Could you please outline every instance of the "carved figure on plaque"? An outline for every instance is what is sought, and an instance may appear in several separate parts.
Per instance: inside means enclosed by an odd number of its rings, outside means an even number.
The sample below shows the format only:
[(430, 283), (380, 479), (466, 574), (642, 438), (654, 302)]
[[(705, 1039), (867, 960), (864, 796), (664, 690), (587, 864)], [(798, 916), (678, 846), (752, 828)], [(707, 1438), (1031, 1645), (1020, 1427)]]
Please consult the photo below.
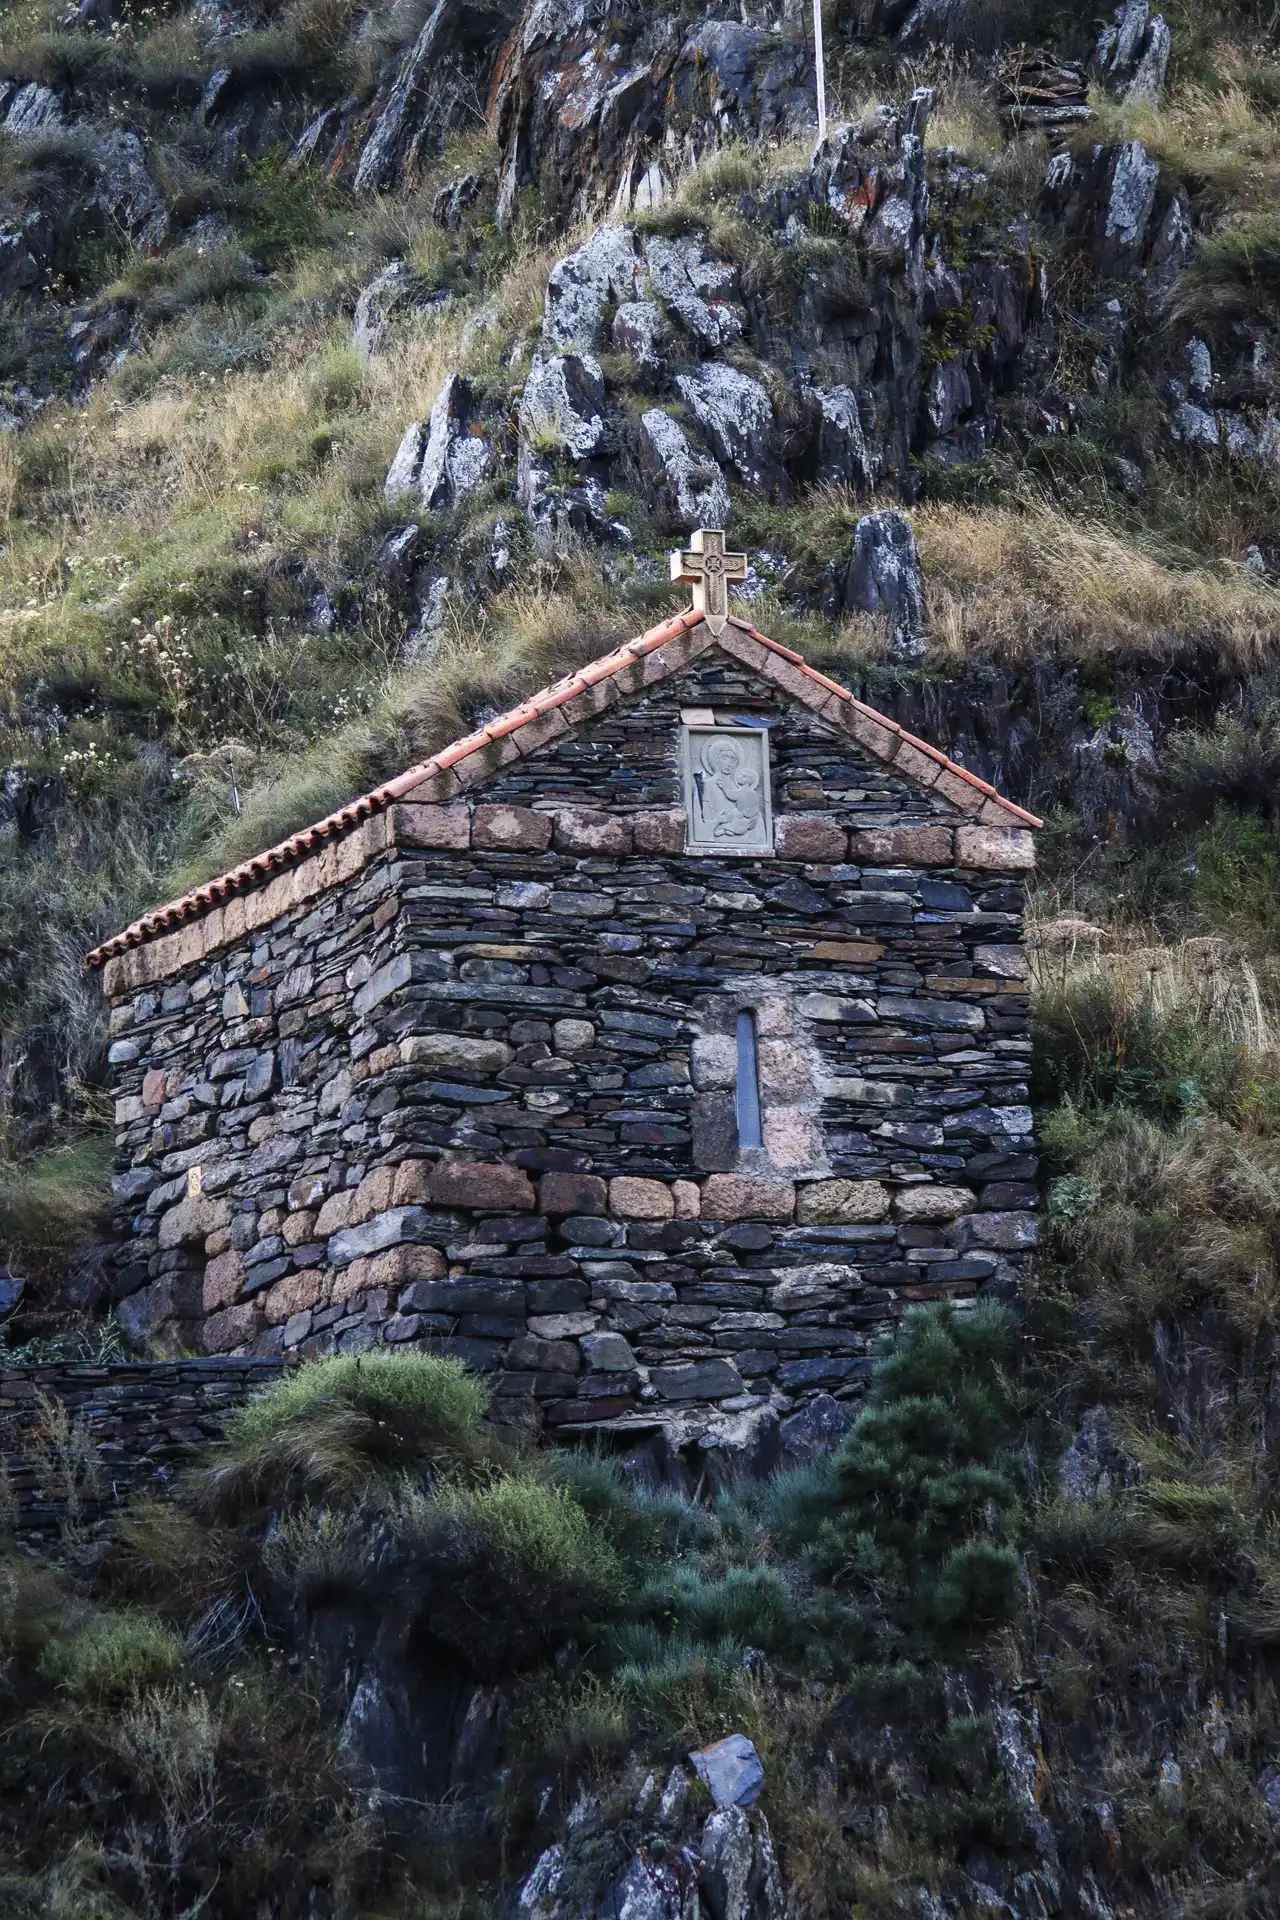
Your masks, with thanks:
[(772, 851), (772, 827), (768, 777), (767, 734), (764, 730), (717, 728), (705, 730), (686, 729), (684, 740), (685, 780), (689, 848), (694, 849), (751, 852)]

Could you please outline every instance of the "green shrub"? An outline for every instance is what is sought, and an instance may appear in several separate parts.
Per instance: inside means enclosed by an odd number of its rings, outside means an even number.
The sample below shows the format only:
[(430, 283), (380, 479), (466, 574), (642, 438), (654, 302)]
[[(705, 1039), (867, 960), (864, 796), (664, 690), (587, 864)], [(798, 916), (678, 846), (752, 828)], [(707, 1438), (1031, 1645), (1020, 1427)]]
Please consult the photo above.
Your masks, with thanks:
[[(670, 1641), (702, 1646), (728, 1643), (740, 1649), (752, 1647), (767, 1651), (780, 1651), (790, 1646), (799, 1634), (800, 1610), (784, 1575), (774, 1567), (731, 1566), (717, 1578), (696, 1565), (678, 1564), (652, 1578), (637, 1594), (629, 1607), (639, 1627), (659, 1627)], [(631, 1626), (620, 1628), (618, 1645), (636, 1654), (642, 1643)]]
[(1116, 1103), (1171, 1122), (1185, 1116), (1207, 1100), (1228, 1107), (1250, 1075), (1248, 1049), (1227, 1034), (1206, 1032), (1193, 1007), (1165, 1009), (1150, 999), (1136, 999), (1127, 981), (1101, 970), (1053, 986), (1038, 993), (1033, 1009), (1034, 1095), (1040, 1104), (1067, 1100), (1084, 1106)]
[(46, 1648), (40, 1660), (40, 1674), (73, 1698), (82, 1701), (120, 1700), (147, 1687), (166, 1684), (179, 1676), (184, 1660), (184, 1646), (177, 1636), (152, 1617), (139, 1613), (100, 1616), (69, 1639), (53, 1640)]
[(4, 1159), (0, 1140), (0, 1254), (40, 1268), (65, 1268), (69, 1258), (104, 1232), (110, 1218), (111, 1145), (105, 1138), (94, 1136), (15, 1160)]
[(666, 1489), (650, 1490), (630, 1482), (616, 1463), (600, 1453), (582, 1449), (560, 1456), (553, 1467), (557, 1479), (603, 1531), (635, 1581), (642, 1581), (655, 1560), (712, 1543), (718, 1531), (712, 1514)]
[(1020, 1516), (1014, 1448), (1018, 1414), (1009, 1375), (1015, 1351), (1015, 1321), (1007, 1308), (992, 1302), (961, 1313), (948, 1306), (912, 1310), (878, 1364), (866, 1406), (829, 1462), (810, 1480), (805, 1498), (786, 1488), (775, 1510), (779, 1540), (825, 1577), (866, 1597), (885, 1613), (901, 1643), (926, 1648), (963, 1643), (1008, 1620), (1015, 1612), (1022, 1567), (1014, 1544)]
[(608, 1541), (570, 1494), (527, 1472), (506, 1471), (478, 1484), (444, 1483), (427, 1494), (415, 1489), (406, 1494), (393, 1519), (400, 1581), (418, 1594), (419, 1618), (432, 1638), (461, 1654), (481, 1672), (503, 1671), (546, 1653), (616, 1612), (624, 1590), (623, 1568)]
[(588, 1515), (567, 1490), (548, 1486), (537, 1479), (513, 1471), (476, 1488), (448, 1487), (439, 1496), (440, 1511), (462, 1526), (475, 1529), (495, 1558), (531, 1579), (554, 1579), (598, 1591), (603, 1601), (613, 1598), (621, 1588), (621, 1568), (610, 1545), (593, 1526)]
[(742, 1664), (741, 1649), (732, 1643), (708, 1646), (663, 1642), (656, 1637), (649, 1644), (637, 1640), (633, 1657), (618, 1667), (613, 1683), (643, 1724), (672, 1733), (685, 1732), (694, 1736), (710, 1714), (719, 1719), (733, 1710), (747, 1690), (748, 1680)]
[(1171, 730), (1164, 743), (1165, 771), (1175, 798), (1194, 818), (1207, 819), (1224, 806), (1272, 820), (1280, 814), (1280, 701), (1268, 686), (1252, 699), (1246, 697), (1238, 707), (1221, 710), (1209, 730), (1182, 728)]
[(1230, 929), (1261, 931), (1272, 938), (1280, 929), (1280, 834), (1257, 818), (1243, 817), (1222, 806), (1196, 838), (1192, 899), (1204, 925), (1222, 933)]
[(323, 1404), (339, 1401), (361, 1408), (377, 1419), (393, 1419), (406, 1431), (452, 1437), (459, 1442), (476, 1433), (489, 1403), (485, 1387), (458, 1362), (422, 1353), (387, 1352), (353, 1356), (335, 1355), (310, 1362), (286, 1374), (238, 1408), (228, 1424), (228, 1436), (235, 1445), (256, 1445), (274, 1438), (305, 1419)]

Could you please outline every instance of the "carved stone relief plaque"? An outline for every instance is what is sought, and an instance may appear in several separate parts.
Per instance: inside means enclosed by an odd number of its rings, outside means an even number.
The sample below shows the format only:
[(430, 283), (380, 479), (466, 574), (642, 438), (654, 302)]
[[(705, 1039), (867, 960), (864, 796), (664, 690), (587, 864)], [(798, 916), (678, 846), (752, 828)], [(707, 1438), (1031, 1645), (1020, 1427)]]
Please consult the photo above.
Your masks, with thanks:
[(773, 845), (767, 730), (717, 726), (706, 728), (682, 727), (682, 750), (687, 829), (687, 852), (772, 853)]

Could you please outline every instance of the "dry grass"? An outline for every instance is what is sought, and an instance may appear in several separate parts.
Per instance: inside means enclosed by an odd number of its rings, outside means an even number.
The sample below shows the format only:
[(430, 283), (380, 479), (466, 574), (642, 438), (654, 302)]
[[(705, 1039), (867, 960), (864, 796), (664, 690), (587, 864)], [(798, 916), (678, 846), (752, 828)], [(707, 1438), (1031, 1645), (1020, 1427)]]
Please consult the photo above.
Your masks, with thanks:
[(1187, 1019), (1208, 1035), (1280, 1064), (1280, 1029), (1252, 963), (1223, 937), (1196, 937), (1156, 944), (1142, 930), (1102, 926), (1066, 913), (1031, 923), (1028, 934), (1032, 979), (1037, 993), (1061, 995), (1103, 983), (1118, 1009), (1132, 1018), (1148, 1018), (1158, 1023)]
[(926, 149), (933, 151), (952, 150), (962, 158), (974, 164), (989, 165), (997, 160), (1006, 144), (996, 109), (987, 94), (967, 80), (957, 80), (953, 85), (944, 88), (940, 102), (928, 122), (925, 139)]
[(243, 792), (241, 814), (228, 818), (225, 790), (218, 786), (220, 821), (203, 840), (199, 858), (168, 877), (173, 890), (191, 886), (315, 820), (364, 790), (412, 766), (472, 729), (482, 706), (503, 710), (570, 670), (628, 639), (637, 624), (598, 577), (586, 555), (573, 552), (481, 607), (464, 606), (451, 611), (437, 652), (426, 665), (391, 673), (369, 712), (304, 752), (290, 751), (269, 760), (256, 782)]
[(1233, 671), (1255, 671), (1274, 657), (1280, 624), (1274, 593), (1232, 561), (1213, 562), (1168, 548), (1149, 536), (1130, 535), (1098, 522), (1081, 522), (1048, 502), (1033, 502), (1021, 509), (1002, 507), (973, 510), (951, 505), (925, 506), (912, 517), (928, 585), (931, 634), (939, 661), (957, 663), (976, 656), (1025, 661), (1052, 653), (1080, 659), (1115, 653), (1162, 658), (1206, 646), (1216, 648)]
[(1124, 106), (1100, 94), (1092, 100), (1099, 118), (1087, 129), (1087, 140), (1141, 139), (1149, 154), (1174, 174), (1184, 179), (1216, 209), (1272, 208), (1280, 189), (1280, 125), (1273, 110), (1262, 104), (1247, 85), (1243, 59), (1224, 54), (1222, 77), (1217, 86), (1190, 84), (1172, 89), (1159, 104)]
[(4, 1131), (0, 1130), (0, 1258), (11, 1258), (20, 1268), (41, 1274), (61, 1271), (105, 1232), (110, 1216), (110, 1145), (96, 1135), (40, 1153), (9, 1157)]

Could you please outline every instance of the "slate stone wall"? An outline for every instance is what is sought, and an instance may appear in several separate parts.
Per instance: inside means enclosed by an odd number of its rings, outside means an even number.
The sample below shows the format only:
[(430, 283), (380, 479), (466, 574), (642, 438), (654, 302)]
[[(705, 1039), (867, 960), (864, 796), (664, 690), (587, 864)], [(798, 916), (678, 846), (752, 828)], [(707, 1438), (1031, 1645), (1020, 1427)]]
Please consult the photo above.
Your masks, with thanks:
[[(358, 874), (153, 988), (122, 994), (113, 1011), (127, 1236), (118, 1273), (124, 1319), (140, 1339), (268, 1355), (419, 1342), (454, 1352), (491, 1377), (502, 1413), (558, 1428), (668, 1414), (694, 1402), (742, 1412), (823, 1391), (856, 1394), (877, 1329), (914, 1301), (1012, 1288), (1035, 1240), (1035, 1167), (1026, 1081), (1030, 1050), (1021, 935), (1023, 836), (979, 825), (715, 653), (650, 693), (496, 774), (458, 804), (395, 808), (385, 850)], [(678, 714), (687, 705), (770, 725), (777, 854), (769, 858), (686, 856), (677, 767)], [(740, 1008), (756, 1014), (765, 1145), (741, 1151), (734, 1122), (735, 1020)]]
[[(227, 1412), (251, 1392), (278, 1377), (284, 1363), (278, 1358), (219, 1358), (166, 1362), (58, 1363), (0, 1368), (0, 1448), (18, 1533), (52, 1533), (68, 1517), (68, 1477), (74, 1484), (78, 1520), (89, 1523), (107, 1513), (133, 1489), (164, 1486), (178, 1465), (219, 1432)], [(57, 1412), (61, 1408), (73, 1432), (60, 1434)]]

